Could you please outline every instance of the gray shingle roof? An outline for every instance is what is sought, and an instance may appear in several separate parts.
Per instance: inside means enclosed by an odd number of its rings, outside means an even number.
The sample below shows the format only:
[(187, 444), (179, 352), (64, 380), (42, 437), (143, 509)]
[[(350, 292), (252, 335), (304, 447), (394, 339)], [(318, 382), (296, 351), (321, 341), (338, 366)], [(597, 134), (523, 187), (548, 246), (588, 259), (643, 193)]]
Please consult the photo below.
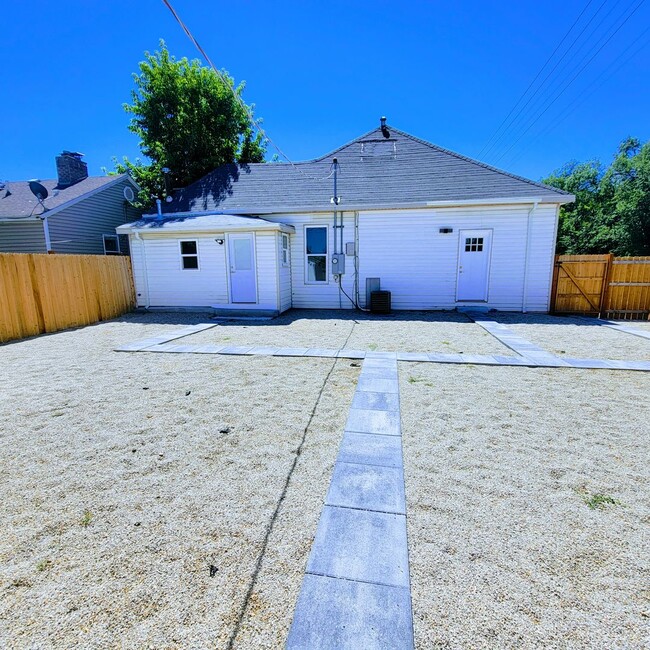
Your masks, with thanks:
[(292, 165), (288, 163), (262, 163), (239, 166), (235, 164), (220, 167), (193, 184), (176, 193), (172, 202), (163, 204), (164, 213), (214, 211), (282, 212), (295, 210), (326, 211), (332, 210), (333, 182), (328, 176), (333, 157), (337, 157), (340, 167), (338, 178), (338, 194), (341, 198), (340, 209), (386, 208), (410, 205), (423, 205), (429, 202), (528, 198), (535, 197), (552, 202), (569, 202), (574, 198), (568, 193), (508, 173), (426, 142), (389, 126), (390, 138), (386, 140), (378, 128), (317, 159)]
[[(0, 218), (11, 218), (35, 216), (41, 214), (43, 211), (36, 198), (29, 189), (28, 181), (8, 181), (0, 192)], [(70, 186), (63, 188), (58, 188), (58, 179), (51, 179), (38, 181), (48, 189), (49, 196), (43, 203), (51, 210), (111, 183), (117, 182), (117, 176), (98, 176), (96, 177), (88, 177)]]

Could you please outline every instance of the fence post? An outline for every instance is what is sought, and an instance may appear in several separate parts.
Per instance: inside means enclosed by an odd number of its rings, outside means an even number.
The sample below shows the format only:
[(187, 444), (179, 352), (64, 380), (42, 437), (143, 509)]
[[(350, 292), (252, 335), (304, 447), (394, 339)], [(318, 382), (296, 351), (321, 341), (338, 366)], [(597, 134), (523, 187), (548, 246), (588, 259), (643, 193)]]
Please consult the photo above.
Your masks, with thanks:
[(558, 281), (558, 277), (560, 264), (559, 259), (559, 255), (554, 255), (554, 262), (552, 282), (551, 293), (550, 313), (553, 314), (555, 313), (557, 293)]
[(598, 318), (602, 318), (603, 311), (607, 315), (608, 307), (607, 302), (609, 298), (609, 287), (611, 279), (612, 265), (614, 258), (613, 254), (609, 253), (607, 257), (605, 269), (603, 277), (603, 282), (600, 299)]

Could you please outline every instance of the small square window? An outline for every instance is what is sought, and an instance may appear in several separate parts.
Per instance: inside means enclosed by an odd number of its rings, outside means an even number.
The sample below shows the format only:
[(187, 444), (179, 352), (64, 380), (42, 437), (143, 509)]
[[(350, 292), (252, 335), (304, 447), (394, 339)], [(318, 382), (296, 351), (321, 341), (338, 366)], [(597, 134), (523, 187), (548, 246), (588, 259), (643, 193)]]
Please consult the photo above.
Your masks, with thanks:
[(197, 240), (187, 240), (185, 241), (180, 241), (181, 267), (184, 270), (199, 270), (198, 251)]
[(103, 237), (104, 254), (109, 255), (113, 255), (120, 254), (120, 250), (119, 237), (116, 235), (109, 235), (105, 234)]

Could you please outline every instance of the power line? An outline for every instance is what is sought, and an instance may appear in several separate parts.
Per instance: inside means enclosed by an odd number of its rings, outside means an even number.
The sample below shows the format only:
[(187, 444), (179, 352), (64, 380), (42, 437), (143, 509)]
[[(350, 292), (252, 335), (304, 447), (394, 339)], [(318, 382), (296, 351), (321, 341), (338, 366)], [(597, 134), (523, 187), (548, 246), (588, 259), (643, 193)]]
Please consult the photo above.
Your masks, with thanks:
[[(486, 149), (489, 151), (490, 147), (488, 146), (492, 140), (499, 132), (508, 119), (533, 86), (553, 57), (555, 55), (588, 8), (592, 4), (593, 0), (589, 0), (579, 15), (548, 58), (539, 70), (534, 78), (524, 92), (519, 98), (494, 133), (490, 137), (479, 153), (477, 157), (480, 157)], [(564, 56), (571, 49), (569, 48)], [(581, 33), (577, 38), (583, 33)]]
[(560, 91), (551, 102), (547, 104), (543, 110), (529, 123), (527, 127), (505, 151), (495, 159), (494, 164), (498, 163), (501, 159), (509, 153), (512, 149), (542, 116), (549, 110), (568, 88), (580, 75), (620, 30), (631, 18), (645, 1), (641, 0), (632, 11), (599, 48), (589, 60), (578, 71)]
[[(529, 150), (532, 144), (551, 131), (562, 123), (590, 98), (612, 77), (641, 51), (650, 44), (650, 39), (647, 40), (639, 47), (619, 65), (613, 70), (610, 69), (650, 31), (650, 28), (646, 28), (630, 45), (590, 84), (584, 89), (583, 93), (576, 98), (565, 108), (562, 114), (540, 131), (528, 145), (522, 149), (511, 159), (510, 164), (512, 164), (519, 160), (524, 153)], [(593, 87), (593, 89), (587, 94), (583, 94), (587, 91)]]
[(335, 171), (331, 168), (328, 175), (320, 178), (308, 175), (299, 168), (280, 148), (270, 137), (254, 117), (252, 112), (234, 88), (231, 80), (219, 70), (215, 66), (205, 51), (182, 20), (169, 1), (170, 0), (162, 0), (194, 46), (228, 89), (239, 104), (246, 114), (253, 127), (259, 132), (261, 136), (269, 142), (282, 158), (283, 158), (298, 172), (310, 180), (321, 181), (329, 179)]

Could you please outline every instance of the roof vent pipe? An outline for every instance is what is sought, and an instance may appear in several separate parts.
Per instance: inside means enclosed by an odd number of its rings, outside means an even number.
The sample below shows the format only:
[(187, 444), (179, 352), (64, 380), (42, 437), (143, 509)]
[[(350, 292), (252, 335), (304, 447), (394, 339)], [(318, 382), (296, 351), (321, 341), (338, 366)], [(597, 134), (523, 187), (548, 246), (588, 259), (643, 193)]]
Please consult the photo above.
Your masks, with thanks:
[(160, 198), (156, 198), (157, 213), (157, 217), (158, 219), (162, 219), (163, 215), (162, 214), (162, 202)]
[(383, 116), (380, 119), (380, 127), (383, 137), (387, 139), (390, 137), (390, 132), (387, 127), (386, 124), (386, 118), (387, 117)]

